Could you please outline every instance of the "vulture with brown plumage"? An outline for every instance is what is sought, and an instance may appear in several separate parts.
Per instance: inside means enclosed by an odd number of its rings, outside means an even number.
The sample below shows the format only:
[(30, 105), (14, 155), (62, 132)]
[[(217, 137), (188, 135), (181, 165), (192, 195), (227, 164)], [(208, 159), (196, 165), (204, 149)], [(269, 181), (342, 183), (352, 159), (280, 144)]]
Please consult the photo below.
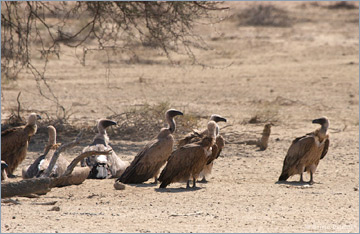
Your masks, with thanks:
[(119, 177), (125, 170), (129, 165), (129, 163), (121, 160), (117, 155), (109, 144), (109, 138), (106, 131), (107, 127), (118, 124), (116, 122), (106, 119), (101, 119), (97, 121), (97, 126), (98, 132), (95, 136), (92, 143), (88, 146), (84, 148), (82, 152), (93, 151), (105, 151), (112, 150), (112, 153), (108, 155), (104, 155), (92, 156), (85, 159), (80, 162), (82, 167), (88, 166), (91, 170), (88, 178), (96, 179), (100, 179), (111, 178)]
[(1, 132), (1, 159), (7, 163), (8, 167), (5, 169), (7, 173), (8, 177), (15, 177), (13, 173), (19, 164), (25, 159), (27, 152), (28, 145), (31, 137), (36, 133), (37, 129), (36, 120), (42, 118), (35, 113), (31, 113), (25, 126), (14, 127)]
[(209, 121), (208, 126), (207, 132), (207, 136), (203, 137), (201, 141), (185, 145), (172, 152), (171, 156), (170, 156), (166, 166), (161, 173), (159, 180), (161, 182), (160, 188), (166, 188), (170, 183), (179, 182), (187, 182), (187, 188), (190, 188), (189, 181), (191, 177), (193, 180), (193, 188), (197, 187), (196, 186), (196, 179), (206, 164), (211, 162), (212, 148), (215, 142), (216, 134), (216, 123), (213, 121)]
[(283, 167), (282, 172), (279, 178), (279, 181), (285, 181), (291, 176), (296, 174), (300, 174), (300, 182), (303, 182), (303, 172), (310, 172), (310, 179), (309, 184), (314, 184), (313, 175), (315, 172), (320, 160), (324, 158), (328, 151), (329, 143), (329, 135), (327, 131), (329, 127), (329, 121), (327, 117), (321, 117), (321, 118), (313, 120), (312, 123), (316, 123), (321, 125), (321, 127), (313, 132), (309, 133), (304, 136), (296, 138), (292, 143), (288, 151), (283, 163)]
[[(217, 123), (220, 122), (227, 122), (227, 120), (219, 115), (216, 114), (212, 114), (210, 118), (210, 122), (211, 120), (215, 122), (216, 122), (216, 141), (213, 148), (214, 155), (212, 155), (213, 159), (214, 160), (218, 158), (221, 152), (225, 145), (225, 139), (218, 133), (220, 133), (220, 129)], [(203, 137), (207, 136), (208, 132), (207, 128), (204, 130), (199, 132), (193, 131), (195, 132), (189, 134), (184, 138), (179, 141), (178, 146), (179, 147), (183, 146), (184, 145), (196, 142), (199, 142)], [(211, 172), (213, 167), (214, 162), (212, 160), (212, 162), (204, 166), (204, 168), (202, 172), (198, 175), (202, 178), (201, 182), (207, 182), (206, 177), (207, 176), (212, 173)]]
[[(38, 157), (29, 167), (23, 168), (22, 173), (22, 177), (25, 179), (36, 177), (40, 177), (45, 171), (49, 165), (52, 158), (54, 154), (61, 144), (56, 142), (56, 128), (50, 125), (46, 128), (48, 128), (48, 136), (49, 140), (44, 150), (44, 154)], [(56, 163), (51, 172), (50, 177), (58, 177), (62, 175), (66, 170), (69, 164), (69, 163), (65, 158), (60, 155), (56, 162)]]
[(151, 178), (155, 179), (155, 183), (157, 183), (157, 177), (160, 171), (160, 168), (165, 164), (169, 157), (173, 149), (174, 139), (172, 135), (176, 128), (174, 117), (178, 115), (183, 115), (183, 113), (177, 110), (171, 109), (166, 112), (165, 117), (169, 125), (169, 128), (162, 128), (160, 132), (155, 139), (146, 144), (144, 148), (136, 155), (134, 159), (124, 173), (116, 180), (126, 184), (136, 184), (145, 182)]

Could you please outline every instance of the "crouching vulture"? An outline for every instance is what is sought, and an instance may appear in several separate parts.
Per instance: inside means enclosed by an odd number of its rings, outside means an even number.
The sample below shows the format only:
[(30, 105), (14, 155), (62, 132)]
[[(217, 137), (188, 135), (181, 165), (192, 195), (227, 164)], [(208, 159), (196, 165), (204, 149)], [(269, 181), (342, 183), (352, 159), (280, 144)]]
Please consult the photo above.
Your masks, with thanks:
[(97, 126), (98, 132), (95, 136), (92, 143), (88, 146), (84, 148), (82, 152), (93, 151), (105, 151), (112, 150), (112, 153), (108, 155), (104, 155), (92, 156), (85, 159), (80, 162), (82, 167), (88, 166), (91, 170), (88, 178), (101, 179), (119, 177), (125, 170), (128, 167), (129, 163), (121, 160), (112, 149), (112, 148), (109, 144), (109, 138), (106, 131), (107, 127), (118, 124), (116, 122), (106, 119), (101, 119), (97, 121)]
[(161, 173), (159, 179), (161, 183), (160, 188), (166, 188), (170, 183), (179, 182), (187, 182), (187, 188), (190, 188), (189, 181), (192, 176), (193, 182), (193, 188), (197, 187), (196, 186), (196, 179), (206, 164), (211, 162), (212, 148), (215, 142), (216, 134), (216, 123), (213, 121), (209, 121), (207, 131), (207, 136), (203, 137), (201, 141), (185, 145), (172, 152), (171, 156), (170, 156), (166, 166)]
[(165, 164), (169, 157), (173, 149), (174, 139), (172, 135), (175, 132), (176, 126), (174, 119), (175, 116), (179, 115), (183, 115), (183, 113), (177, 110), (171, 109), (165, 112), (166, 121), (168, 122), (168, 128), (162, 128), (156, 138), (147, 143), (143, 149), (136, 155), (134, 159), (129, 166), (117, 181), (127, 184), (137, 184), (145, 182), (151, 178), (155, 179), (154, 183), (157, 183), (157, 177), (160, 171), (160, 168)]
[(327, 131), (329, 127), (329, 121), (327, 117), (321, 117), (321, 118), (313, 120), (312, 123), (316, 123), (321, 125), (321, 127), (313, 132), (306, 134), (305, 136), (299, 137), (293, 140), (291, 145), (288, 150), (287, 154), (284, 160), (282, 172), (279, 178), (279, 181), (285, 181), (291, 176), (296, 174), (300, 174), (300, 182), (303, 182), (303, 172), (310, 172), (310, 179), (309, 184), (314, 184), (313, 175), (315, 172), (320, 160), (324, 158), (328, 151), (329, 143), (329, 135)]
[(7, 173), (8, 177), (15, 177), (13, 174), (16, 169), (21, 162), (25, 159), (27, 152), (28, 145), (31, 137), (35, 134), (37, 130), (37, 126), (36, 121), (37, 119), (41, 119), (41, 117), (35, 113), (31, 113), (25, 126), (14, 127), (1, 132), (1, 159), (7, 163), (8, 167), (5, 169)]

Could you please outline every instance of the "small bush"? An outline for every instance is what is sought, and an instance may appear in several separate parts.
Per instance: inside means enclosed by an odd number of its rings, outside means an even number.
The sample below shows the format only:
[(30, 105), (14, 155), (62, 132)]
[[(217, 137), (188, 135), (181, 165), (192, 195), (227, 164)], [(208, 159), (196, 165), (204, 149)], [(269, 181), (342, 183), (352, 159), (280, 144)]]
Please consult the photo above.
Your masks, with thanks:
[(238, 15), (239, 25), (263, 26), (286, 27), (291, 26), (292, 20), (288, 15), (287, 11), (278, 8), (272, 5), (255, 5), (257, 6), (252, 6), (244, 10)]

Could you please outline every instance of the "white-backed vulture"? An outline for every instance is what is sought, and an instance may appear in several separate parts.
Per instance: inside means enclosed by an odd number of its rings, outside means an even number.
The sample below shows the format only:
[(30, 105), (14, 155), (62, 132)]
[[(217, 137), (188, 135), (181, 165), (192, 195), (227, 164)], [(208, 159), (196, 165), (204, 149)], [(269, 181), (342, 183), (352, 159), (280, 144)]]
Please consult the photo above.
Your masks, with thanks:
[[(50, 125), (46, 128), (48, 128), (48, 143), (44, 150), (44, 154), (38, 157), (29, 167), (23, 168), (22, 173), (22, 177), (25, 179), (36, 177), (40, 177), (45, 170), (46, 170), (49, 165), (52, 158), (55, 152), (61, 144), (56, 142), (56, 128)], [(69, 163), (65, 158), (60, 155), (56, 162), (56, 163), (50, 175), (52, 177), (58, 177), (62, 175), (66, 170)]]
[(154, 183), (157, 183), (157, 177), (160, 171), (160, 168), (165, 164), (169, 157), (173, 149), (174, 139), (172, 135), (177, 127), (173, 118), (178, 115), (183, 115), (183, 113), (177, 110), (171, 109), (166, 112), (165, 117), (169, 125), (169, 128), (162, 128), (156, 138), (147, 143), (143, 149), (136, 155), (134, 159), (124, 173), (116, 180), (126, 184), (135, 184), (142, 183), (154, 177), (155, 181)]
[(7, 175), (6, 174), (5, 169), (9, 167), (8, 166), (4, 161), (1, 161), (1, 181), (5, 180), (7, 179)]
[(325, 117), (321, 117), (321, 118), (313, 120), (312, 123), (316, 123), (321, 125), (321, 127), (313, 132), (309, 133), (304, 136), (296, 138), (292, 143), (288, 150), (287, 154), (284, 160), (282, 172), (279, 178), (279, 181), (285, 181), (291, 176), (296, 174), (300, 174), (300, 182), (303, 182), (303, 172), (310, 172), (310, 179), (309, 183), (312, 184), (314, 183), (313, 176), (319, 163), (320, 159), (324, 158), (328, 151), (329, 143), (329, 135), (327, 134), (327, 130), (329, 126), (329, 120)]
[[(178, 147), (184, 146), (183, 145), (200, 141), (202, 138), (208, 134), (208, 130), (206, 128), (204, 131), (198, 132), (194, 131), (194, 132), (189, 134), (178, 142)], [(213, 147), (213, 153), (214, 151), (213, 160), (214, 160), (218, 158), (222, 150), (225, 145), (225, 141), (223, 137), (218, 133), (220, 133), (220, 129), (218, 125), (219, 124), (216, 124), (216, 138), (215, 147)], [(202, 177), (201, 183), (202, 182), (207, 182), (206, 177), (207, 175), (211, 174), (212, 169), (214, 161), (211, 161), (209, 164), (205, 165), (199, 176)], [(210, 116), (210, 122), (211, 120), (217, 123), (219, 122), (227, 122), (227, 120), (219, 115), (214, 114)]]
[(216, 123), (213, 121), (209, 121), (208, 126), (208, 136), (203, 137), (201, 141), (184, 145), (173, 152), (172, 153), (165, 167), (161, 173), (159, 179), (161, 183), (160, 188), (166, 188), (170, 183), (179, 182), (187, 182), (187, 188), (189, 188), (189, 181), (191, 176), (193, 180), (193, 188), (197, 187), (196, 186), (196, 179), (205, 166), (208, 162), (212, 154), (212, 146), (214, 145), (216, 136)]
[(119, 177), (125, 170), (129, 165), (129, 163), (121, 160), (116, 154), (112, 148), (109, 144), (109, 138), (106, 131), (107, 127), (118, 124), (116, 122), (106, 119), (101, 119), (97, 121), (97, 126), (98, 132), (95, 136), (92, 143), (88, 146), (84, 148), (82, 152), (93, 151), (105, 151), (112, 150), (112, 153), (108, 155), (91, 156), (80, 162), (82, 167), (88, 166), (91, 170), (88, 178), (101, 179)]
[(8, 166), (6, 170), (8, 177), (14, 177), (13, 173), (19, 164), (25, 159), (27, 152), (28, 145), (31, 137), (36, 133), (37, 129), (36, 120), (42, 118), (35, 113), (31, 113), (25, 126), (14, 127), (1, 132), (1, 156), (2, 160), (6, 162)]

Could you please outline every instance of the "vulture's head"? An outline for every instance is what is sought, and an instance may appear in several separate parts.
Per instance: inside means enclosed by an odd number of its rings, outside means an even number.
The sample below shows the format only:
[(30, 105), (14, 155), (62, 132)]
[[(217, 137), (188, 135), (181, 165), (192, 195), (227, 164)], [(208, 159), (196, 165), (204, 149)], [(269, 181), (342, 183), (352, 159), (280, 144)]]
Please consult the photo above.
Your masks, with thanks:
[(184, 114), (180, 111), (174, 109), (170, 109), (166, 111), (165, 116), (167, 119), (170, 118), (172, 118), (178, 115), (182, 115)]
[(107, 127), (118, 124), (114, 121), (106, 119), (101, 119), (97, 121), (97, 126), (98, 130), (100, 133), (104, 133)]
[(219, 122), (227, 122), (227, 119), (219, 115), (215, 114), (213, 114), (212, 116), (211, 114), (210, 120), (212, 120), (216, 122), (216, 123)]
[(329, 120), (327, 117), (320, 117), (322, 118), (314, 119), (312, 122), (312, 123), (317, 124), (319, 124), (323, 127), (328, 128), (329, 126), (330, 121)]
[(31, 113), (28, 118), (28, 124), (33, 125), (37, 124), (36, 123), (36, 120), (41, 119), (41, 116), (36, 114), (37, 113)]

